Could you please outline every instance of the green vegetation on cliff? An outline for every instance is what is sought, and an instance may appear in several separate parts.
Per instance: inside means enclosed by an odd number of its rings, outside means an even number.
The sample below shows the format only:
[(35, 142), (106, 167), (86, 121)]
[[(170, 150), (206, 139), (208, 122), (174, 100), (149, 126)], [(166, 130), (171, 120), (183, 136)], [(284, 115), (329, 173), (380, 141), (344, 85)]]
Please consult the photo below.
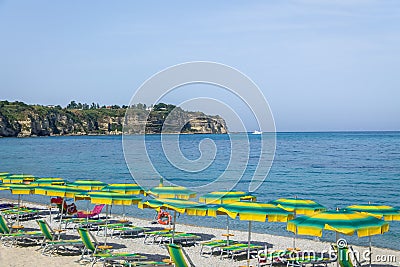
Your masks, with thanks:
[(130, 107), (117, 105), (100, 107), (97, 103), (88, 104), (77, 103), (73, 101), (65, 108), (57, 106), (28, 105), (22, 102), (18, 102), (0, 101), (0, 136), (5, 137), (29, 136), (72, 135), (105, 134), (103, 135), (116, 134), (121, 134), (125, 125), (125, 131), (129, 134), (160, 133), (161, 131), (165, 133), (227, 133), (225, 122), (220, 116), (210, 116), (200, 112), (189, 112), (173, 105), (161, 103), (149, 108), (144, 104), (137, 104)]

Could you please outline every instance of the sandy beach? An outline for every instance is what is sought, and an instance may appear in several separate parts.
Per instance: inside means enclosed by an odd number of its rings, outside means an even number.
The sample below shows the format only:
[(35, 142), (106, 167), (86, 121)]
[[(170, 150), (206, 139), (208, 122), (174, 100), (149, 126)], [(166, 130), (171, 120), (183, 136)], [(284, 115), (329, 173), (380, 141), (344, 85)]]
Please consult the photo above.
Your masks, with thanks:
[[(61, 255), (45, 256), (41, 254), (38, 246), (21, 246), (9, 247), (2, 245), (0, 251), (0, 266), (46, 266), (50, 265), (71, 267), (84, 265), (84, 263), (78, 263), (79, 255)], [(128, 238), (108, 237), (107, 243), (113, 246), (116, 252), (131, 252), (145, 254), (149, 259), (160, 260), (168, 258), (168, 253), (165, 247), (157, 244), (144, 244), (144, 237)], [(245, 256), (236, 258), (233, 260), (225, 258), (220, 259), (219, 255), (211, 255), (200, 256), (200, 245), (185, 246), (184, 249), (190, 257), (195, 266), (242, 266), (246, 264)], [(269, 250), (274, 250), (285, 249), (292, 246), (293, 242), (293, 238), (257, 233), (252, 233), (252, 242), (260, 243), (265, 245), (269, 243)], [(373, 266), (399, 266), (400, 256), (400, 251), (391, 250), (373, 247)], [(204, 240), (224, 238), (220, 235), (226, 233), (226, 229), (218, 229), (188, 225), (183, 225), (178, 223), (175, 230), (201, 235)], [(317, 252), (326, 251), (330, 251), (331, 243), (298, 238), (295, 245), (302, 250), (312, 250)], [(153, 228), (155, 227), (150, 220), (145, 220), (136, 218), (128, 217), (132, 224), (137, 226)], [(248, 232), (237, 231), (231, 230), (235, 240), (246, 242), (248, 236)], [(37, 223), (33, 220), (21, 222), (26, 229), (38, 229)], [(67, 229), (65, 233), (66, 237), (71, 238), (78, 238), (78, 232), (74, 229)], [(25, 205), (41, 209), (46, 209), (46, 206), (39, 204), (26, 202)], [(365, 247), (352, 246), (357, 251), (363, 252), (369, 249)], [(104, 237), (93, 232), (99, 242), (104, 242)], [(50, 224), (54, 229), (58, 228), (59, 223), (53, 220)], [(45, 214), (45, 210), (40, 215), (49, 222), (49, 216)], [(251, 259), (251, 265), (257, 266), (257, 258)], [(113, 215), (112, 220), (122, 219), (117, 215)], [(13, 202), (4, 199), (0, 202)], [(330, 266), (337, 266), (334, 262)], [(368, 262), (364, 262), (363, 265), (368, 265)], [(96, 266), (102, 266), (99, 262)]]

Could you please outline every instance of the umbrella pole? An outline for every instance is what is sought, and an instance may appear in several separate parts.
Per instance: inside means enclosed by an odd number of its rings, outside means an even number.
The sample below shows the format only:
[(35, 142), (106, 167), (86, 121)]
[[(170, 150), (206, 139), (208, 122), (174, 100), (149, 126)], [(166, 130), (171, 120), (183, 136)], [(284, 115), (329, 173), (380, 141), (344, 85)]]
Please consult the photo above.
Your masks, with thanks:
[(62, 202), (61, 211), (60, 220), (60, 224), (59, 229), (61, 229), (62, 220), (63, 216), (64, 209), (62, 208), (64, 208), (65, 198), (63, 198)]
[(227, 229), (226, 227), (227, 231), (227, 244), (229, 247), (229, 217), (230, 216), (226, 215), (227, 221)]
[(176, 212), (174, 209), (174, 214), (173, 225), (172, 240), (172, 244), (174, 244), (175, 229), (176, 227)]
[[(293, 249), (296, 250), (296, 242), (297, 228), (296, 229), (294, 234), (293, 245)], [(294, 218), (296, 218), (296, 210), (294, 210)], [(297, 200), (297, 195), (296, 198)]]
[(293, 249), (296, 250), (296, 241), (297, 231), (297, 227), (296, 230), (294, 234), (293, 245)]
[(18, 198), (18, 206), (17, 221), (17, 226), (19, 226), (20, 220), (20, 204), (21, 196), (19, 193)]
[(51, 224), (51, 218), (52, 220), (51, 216), (52, 218), (51, 214), (52, 216), (52, 207), (51, 198), (50, 198), (49, 213), (49, 220)]
[(247, 267), (251, 266), (250, 265), (250, 247), (251, 237), (251, 233), (252, 221), (249, 221), (248, 228), (248, 244), (247, 259)]
[[(339, 251), (339, 247), (337, 250), (337, 257), (336, 266), (339, 267), (339, 258), (340, 256)], [(340, 233), (336, 232), (335, 233), (336, 238), (335, 236), (336, 240), (336, 245), (339, 245), (337, 244), (339, 239), (339, 234)]]
[(104, 245), (106, 246), (107, 240), (107, 232), (108, 218), (108, 204), (106, 204), (106, 217), (105, 232), (105, 241)]
[(372, 263), (372, 243), (371, 236), (369, 236), (369, 267), (371, 267)]

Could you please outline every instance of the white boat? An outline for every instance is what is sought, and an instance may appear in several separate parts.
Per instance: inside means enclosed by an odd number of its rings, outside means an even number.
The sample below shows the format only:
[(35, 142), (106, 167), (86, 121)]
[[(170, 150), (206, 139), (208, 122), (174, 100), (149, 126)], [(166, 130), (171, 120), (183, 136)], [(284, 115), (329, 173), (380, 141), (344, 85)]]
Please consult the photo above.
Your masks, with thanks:
[(251, 134), (258, 134), (258, 135), (262, 134), (262, 132), (257, 130), (256, 130)]

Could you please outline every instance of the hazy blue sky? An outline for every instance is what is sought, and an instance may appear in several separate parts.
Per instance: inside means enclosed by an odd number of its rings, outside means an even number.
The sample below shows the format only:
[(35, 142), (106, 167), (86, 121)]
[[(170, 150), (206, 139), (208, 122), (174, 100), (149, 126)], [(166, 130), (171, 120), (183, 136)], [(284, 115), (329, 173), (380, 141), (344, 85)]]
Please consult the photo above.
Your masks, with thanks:
[[(187, 61), (200, 60), (220, 62), (234, 67), (246, 74), (258, 84), (269, 102), (279, 131), (376, 130), (400, 130), (400, 1), (370, 0), (352, 0), (234, 1), (201, 1), (188, 3), (184, 1), (0, 1), (0, 77), (1, 99), (18, 100), (30, 103), (67, 105), (71, 100), (104, 104), (128, 104), (135, 90), (151, 75), (169, 66)], [(174, 102), (173, 95), (167, 100)]]

